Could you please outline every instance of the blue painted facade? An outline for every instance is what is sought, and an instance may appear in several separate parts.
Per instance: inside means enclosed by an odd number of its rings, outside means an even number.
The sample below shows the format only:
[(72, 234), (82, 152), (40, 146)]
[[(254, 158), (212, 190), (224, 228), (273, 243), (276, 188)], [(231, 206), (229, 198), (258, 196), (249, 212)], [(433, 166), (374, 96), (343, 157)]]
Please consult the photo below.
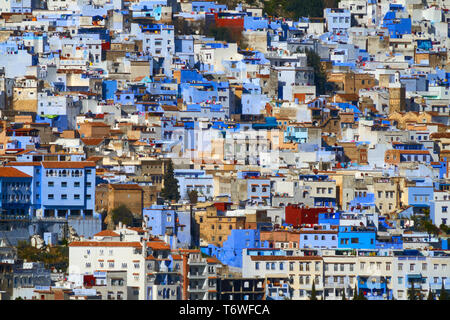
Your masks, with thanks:
[(206, 247), (201, 248), (201, 251), (208, 255), (213, 256), (225, 264), (233, 267), (242, 268), (242, 261), (243, 249), (249, 248), (253, 249), (258, 248), (268, 248), (269, 246), (268, 242), (261, 243), (259, 230), (249, 229), (233, 229), (227, 239), (223, 243), (221, 248), (211, 244)]
[[(31, 205), (31, 191), (32, 177), (22, 171), (9, 168), (0, 168), (0, 216), (7, 216), (7, 218), (15, 219), (22, 218), (28, 218), (29, 216)], [(10, 176), (12, 172), (17, 172), (16, 176)]]
[(355, 249), (376, 249), (376, 229), (370, 229), (360, 230), (356, 227), (350, 226), (339, 226), (338, 239), (338, 248)]
[[(152, 205), (151, 207), (143, 209), (143, 215), (147, 222), (147, 225), (152, 235), (162, 237), (168, 234), (169, 238), (169, 244), (174, 247), (179, 247), (188, 248), (191, 242), (191, 220), (189, 212), (177, 211), (166, 206), (162, 205)], [(174, 241), (178, 242), (175, 245)]]
[(346, 33), (347, 29), (351, 27), (351, 15), (349, 10), (345, 9), (327, 8), (324, 12), (324, 16), (326, 20), (329, 32), (336, 33)]
[(338, 226), (340, 221), (340, 212), (333, 212), (331, 213), (319, 213), (318, 218), (318, 224), (321, 225), (327, 225)]
[(31, 164), (21, 163), (15, 164), (11, 162), (11, 166), (26, 173), (32, 177), (33, 181), (31, 189), (32, 197), (32, 209), (30, 213), (32, 216), (41, 215), (44, 217), (77, 217), (81, 218), (90, 217), (101, 219), (101, 216), (95, 212), (95, 165), (90, 166), (88, 162), (72, 162), (72, 166), (66, 166), (66, 162), (52, 162), (35, 163)]
[(105, 100), (115, 100), (115, 94), (117, 90), (117, 81), (115, 80), (104, 80), (102, 83), (102, 99)]
[(333, 232), (317, 230), (312, 230), (306, 233), (300, 233), (299, 246), (301, 248), (338, 248), (338, 237), (337, 232)]

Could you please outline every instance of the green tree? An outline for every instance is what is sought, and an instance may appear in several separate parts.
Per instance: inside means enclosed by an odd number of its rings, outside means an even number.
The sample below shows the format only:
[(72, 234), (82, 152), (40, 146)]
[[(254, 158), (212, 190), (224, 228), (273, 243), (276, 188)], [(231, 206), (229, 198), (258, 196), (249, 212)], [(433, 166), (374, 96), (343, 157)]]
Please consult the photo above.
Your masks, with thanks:
[(449, 300), (447, 292), (444, 285), (444, 281), (443, 280), (441, 290), (439, 298), (439, 300)]
[(316, 87), (316, 95), (323, 95), (332, 92), (334, 88), (333, 84), (327, 81), (327, 77), (326, 72), (323, 68), (320, 57), (315, 51), (306, 49), (307, 61), (307, 65), (313, 68), (314, 80), (314, 84)]
[(115, 208), (111, 211), (111, 215), (113, 223), (116, 225), (120, 222), (121, 222), (126, 225), (131, 226), (133, 223), (133, 215), (130, 209), (124, 205), (120, 205), (119, 207)]
[(188, 192), (188, 196), (190, 204), (194, 205), (197, 204), (198, 200), (198, 192), (195, 190), (191, 190)]
[(357, 286), (355, 283), (355, 287), (353, 291), (353, 300), (358, 300), (358, 291)]
[(417, 293), (415, 288), (414, 281), (411, 282), (411, 287), (408, 291), (408, 300), (417, 300)]
[(26, 260), (32, 262), (43, 262), (46, 268), (50, 268), (54, 267), (58, 269), (61, 269), (65, 272), (68, 266), (69, 250), (68, 246), (63, 246), (45, 247), (41, 249), (34, 248), (28, 241), (19, 241), (17, 247), (17, 253), (19, 259)]
[(164, 175), (164, 187), (163, 187), (161, 192), (161, 196), (166, 200), (173, 201), (171, 200), (178, 201), (180, 198), (178, 182), (178, 181), (174, 176), (174, 171), (173, 164), (172, 160), (170, 160), (166, 171)]
[(268, 0), (264, 1), (264, 5), (263, 10), (270, 16), (274, 16), (278, 17), (280, 16), (297, 20), (301, 17), (323, 17), (323, 13), (324, 5), (325, 0), (317, 0), (313, 1), (307, 0)]
[(411, 283), (411, 289), (408, 290), (408, 300), (423, 300), (423, 295), (420, 291), (415, 288), (415, 283), (413, 280)]
[(364, 294), (362, 290), (360, 290), (358, 294), (358, 296), (357, 300), (367, 300), (367, 299)]
[(317, 296), (315, 287), (315, 283), (313, 279), (312, 287), (311, 291), (310, 300), (317, 300)]
[(343, 289), (342, 301), (343, 300), (347, 300), (345, 294), (345, 289)]
[(435, 300), (435, 298), (433, 292), (432, 293), (431, 289), (429, 289), (427, 300)]

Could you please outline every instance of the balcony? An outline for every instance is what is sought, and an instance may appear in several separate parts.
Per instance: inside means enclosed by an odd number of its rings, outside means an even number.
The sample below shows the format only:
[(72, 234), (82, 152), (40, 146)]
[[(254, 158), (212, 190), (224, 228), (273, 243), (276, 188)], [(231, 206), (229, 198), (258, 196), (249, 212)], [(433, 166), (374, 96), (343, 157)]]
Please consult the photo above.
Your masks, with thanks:
[(193, 273), (189, 272), (188, 274), (188, 278), (193, 279), (202, 279), (207, 277), (209, 275), (205, 272), (201, 273)]
[(189, 265), (193, 266), (198, 265), (196, 266), (205, 265), (205, 262), (200, 260), (189, 260)]
[[(437, 282), (433, 282), (435, 281), (429, 283), (429, 287), (433, 290), (440, 290), (442, 287), (442, 281), (440, 278)], [(450, 279), (446, 279), (444, 283), (444, 287), (447, 289), (450, 288)]]
[[(350, 285), (350, 281), (347, 279), (343, 279), (345, 280), (341, 282), (341, 281), (336, 282), (332, 281), (327, 281), (324, 283), (324, 287), (329, 288), (346, 288), (355, 286), (353, 281)], [(317, 285), (316, 286), (317, 288)]]
[(188, 292), (197, 293), (203, 292), (208, 290), (208, 288), (204, 288), (204, 286), (192, 286), (188, 288)]

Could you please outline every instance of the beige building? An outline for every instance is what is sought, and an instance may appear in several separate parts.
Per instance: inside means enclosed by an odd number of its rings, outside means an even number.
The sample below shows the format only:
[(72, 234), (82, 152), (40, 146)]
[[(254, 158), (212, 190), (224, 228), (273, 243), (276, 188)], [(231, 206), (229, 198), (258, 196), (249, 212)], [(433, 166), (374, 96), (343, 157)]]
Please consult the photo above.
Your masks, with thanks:
[(40, 92), (42, 88), (42, 82), (33, 76), (25, 76), (22, 78), (17, 78), (13, 89), (13, 93), (12, 106), (13, 110), (19, 112), (37, 112), (38, 102), (38, 92)]

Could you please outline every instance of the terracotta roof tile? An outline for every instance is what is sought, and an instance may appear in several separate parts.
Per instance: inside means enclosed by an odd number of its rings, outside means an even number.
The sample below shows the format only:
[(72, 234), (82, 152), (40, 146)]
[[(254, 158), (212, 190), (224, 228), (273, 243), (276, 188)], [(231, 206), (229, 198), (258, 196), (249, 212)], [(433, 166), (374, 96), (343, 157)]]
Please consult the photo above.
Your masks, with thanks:
[(147, 243), (147, 247), (149, 247), (154, 250), (170, 250), (170, 247), (167, 243), (163, 242), (152, 241)]
[(0, 177), (7, 178), (7, 177), (20, 178), (31, 178), (31, 176), (15, 168), (9, 167), (0, 167)]
[(86, 145), (92, 146), (96, 146), (102, 143), (105, 140), (102, 138), (81, 138), (81, 141)]
[(4, 165), (6, 166), (39, 166), (42, 164), (39, 162), (9, 162)]
[(142, 248), (142, 247), (141, 243), (137, 242), (109, 242), (89, 241), (77, 241), (69, 244), (70, 247), (131, 247)]
[(96, 167), (95, 162), (87, 161), (82, 161), (78, 162), (74, 161), (43, 161), (42, 164), (44, 168), (56, 168), (60, 169), (64, 168), (69, 169), (80, 169), (88, 167)]
[(115, 232), (114, 232), (110, 230), (104, 230), (94, 235), (94, 236), (105, 237), (103, 236), (116, 237), (120, 237), (120, 235)]

